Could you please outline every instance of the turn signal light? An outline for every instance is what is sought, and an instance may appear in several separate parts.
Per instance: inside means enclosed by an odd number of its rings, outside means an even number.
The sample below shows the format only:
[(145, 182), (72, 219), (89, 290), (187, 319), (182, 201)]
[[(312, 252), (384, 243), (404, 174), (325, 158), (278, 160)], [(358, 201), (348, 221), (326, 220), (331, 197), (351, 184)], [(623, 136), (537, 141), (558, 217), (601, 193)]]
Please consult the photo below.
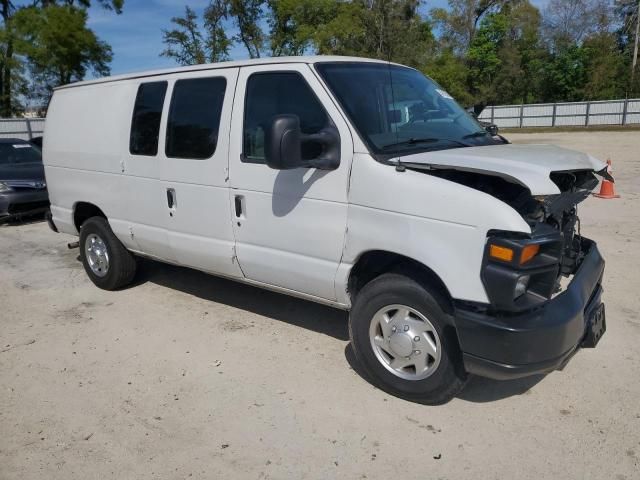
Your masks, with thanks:
[(514, 253), (513, 249), (506, 247), (495, 245), (490, 245), (490, 249), (489, 253), (491, 257), (500, 260), (508, 262), (512, 261), (514, 257)]
[(540, 249), (540, 245), (526, 245), (522, 250), (520, 258), (520, 264), (522, 265), (528, 262), (537, 255)]

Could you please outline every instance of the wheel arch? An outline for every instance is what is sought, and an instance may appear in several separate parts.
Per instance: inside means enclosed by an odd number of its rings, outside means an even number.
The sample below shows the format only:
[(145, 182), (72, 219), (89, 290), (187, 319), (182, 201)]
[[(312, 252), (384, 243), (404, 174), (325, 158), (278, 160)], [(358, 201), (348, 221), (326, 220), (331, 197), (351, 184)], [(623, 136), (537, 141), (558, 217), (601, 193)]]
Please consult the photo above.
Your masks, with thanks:
[(108, 220), (107, 216), (104, 213), (99, 207), (94, 204), (90, 202), (79, 201), (74, 204), (73, 211), (73, 220), (75, 228), (79, 232), (82, 225), (86, 220), (92, 217), (98, 216)]
[(369, 282), (385, 273), (397, 273), (405, 275), (417, 281), (437, 296), (444, 310), (448, 313), (453, 313), (453, 298), (445, 284), (440, 277), (432, 269), (420, 262), (407, 256), (386, 250), (369, 250), (360, 254), (349, 273), (347, 284), (347, 292), (351, 299), (352, 304), (359, 291)]

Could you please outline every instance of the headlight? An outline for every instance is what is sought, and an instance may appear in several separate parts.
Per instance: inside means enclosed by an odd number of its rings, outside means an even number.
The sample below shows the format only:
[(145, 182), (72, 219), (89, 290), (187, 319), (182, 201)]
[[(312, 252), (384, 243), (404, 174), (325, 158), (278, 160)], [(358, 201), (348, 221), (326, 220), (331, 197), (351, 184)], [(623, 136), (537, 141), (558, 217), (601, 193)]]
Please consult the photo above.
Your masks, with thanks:
[[(490, 244), (489, 253), (490, 257), (507, 262), (513, 262), (515, 254), (514, 248), (498, 245)], [(533, 259), (540, 251), (540, 246), (537, 244), (530, 244), (520, 248), (517, 257), (517, 264), (523, 265)]]
[(12, 188), (7, 185), (6, 183), (0, 182), (0, 193), (8, 192), (12, 191)]
[(490, 302), (496, 309), (506, 311), (521, 311), (532, 308), (551, 298), (556, 287), (563, 251), (563, 238), (560, 231), (550, 225), (540, 224), (533, 227), (530, 236), (512, 232), (492, 231), (488, 235), (481, 273), (481, 278)]

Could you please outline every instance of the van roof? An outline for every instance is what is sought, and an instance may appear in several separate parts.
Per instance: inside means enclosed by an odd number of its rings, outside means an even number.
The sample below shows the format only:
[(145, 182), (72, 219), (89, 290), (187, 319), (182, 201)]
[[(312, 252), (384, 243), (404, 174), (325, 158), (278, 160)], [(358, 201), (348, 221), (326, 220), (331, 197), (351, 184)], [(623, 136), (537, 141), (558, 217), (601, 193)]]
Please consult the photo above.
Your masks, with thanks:
[(381, 63), (386, 64), (390, 62), (379, 60), (359, 57), (318, 55), (316, 56), (291, 56), (273, 57), (205, 64), (156, 70), (141, 72), (130, 73), (108, 77), (104, 77), (92, 80), (77, 82), (57, 87), (56, 90), (88, 85), (120, 81), (125, 80), (157, 76), (183, 72), (198, 71), (260, 65), (279, 64), (302, 63), (311, 64), (321, 62), (360, 62)]

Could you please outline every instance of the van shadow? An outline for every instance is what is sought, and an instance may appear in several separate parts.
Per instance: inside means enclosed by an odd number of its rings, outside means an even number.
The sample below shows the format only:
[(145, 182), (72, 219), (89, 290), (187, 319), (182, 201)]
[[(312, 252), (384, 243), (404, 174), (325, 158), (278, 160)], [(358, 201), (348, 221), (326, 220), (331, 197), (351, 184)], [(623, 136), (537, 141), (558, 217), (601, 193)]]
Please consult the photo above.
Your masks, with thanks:
[(348, 340), (348, 313), (326, 306), (218, 277), (194, 270), (162, 263), (147, 259), (140, 259), (135, 284), (139, 285), (149, 282), (188, 294), (206, 300), (250, 312), (335, 338), (344, 341)]
[[(499, 381), (472, 375), (464, 388), (457, 396), (458, 399), (474, 403), (487, 403), (525, 394), (545, 377), (541, 375), (512, 380), (504, 381)], [(370, 378), (357, 361), (350, 342), (345, 348), (345, 357), (351, 368), (362, 378), (366, 381), (373, 383)]]
[[(348, 313), (337, 309), (218, 277), (187, 268), (170, 265), (147, 259), (139, 259), (138, 273), (134, 285), (140, 285), (148, 282), (188, 294), (209, 301), (251, 312), (265, 317), (329, 336), (341, 341), (348, 341)], [(544, 374), (510, 381), (498, 381), (475, 376), (471, 376), (466, 386), (456, 398), (473, 403), (487, 403), (525, 394), (544, 378)], [(355, 373), (366, 381), (372, 382), (358, 363), (349, 342), (344, 351), (346, 360)]]
[(515, 396), (524, 395), (528, 394), (533, 387), (545, 378), (545, 375), (538, 375), (511, 380), (494, 380), (474, 375), (470, 377), (468, 382), (463, 391), (458, 394), (458, 398), (462, 400), (474, 403), (486, 403), (504, 399)]

